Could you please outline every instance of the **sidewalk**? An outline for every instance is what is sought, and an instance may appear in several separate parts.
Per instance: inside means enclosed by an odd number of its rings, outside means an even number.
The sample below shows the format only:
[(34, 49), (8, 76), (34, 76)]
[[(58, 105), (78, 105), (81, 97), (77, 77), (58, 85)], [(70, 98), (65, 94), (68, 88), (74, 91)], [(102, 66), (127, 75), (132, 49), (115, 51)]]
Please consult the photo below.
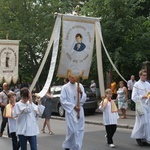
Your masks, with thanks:
[[(120, 118), (118, 120), (118, 127), (120, 128), (133, 129), (133, 128), (135, 121), (135, 111), (133, 111), (129, 109), (127, 109), (126, 113), (127, 117), (128, 118), (124, 119), (121, 118), (122, 114), (120, 110), (118, 111)], [(102, 123), (103, 119), (102, 114), (102, 111), (101, 112), (98, 108), (96, 111), (96, 114), (100, 114), (102, 115), (99, 115), (99, 120), (101, 121), (97, 121), (96, 118), (93, 117), (92, 120), (88, 121), (90, 120), (86, 120), (86, 123), (91, 123), (96, 124), (103, 125), (103, 121)]]
[[(118, 120), (118, 128), (133, 129), (134, 124), (135, 120), (135, 111), (130, 111), (132, 110), (127, 109), (127, 118), (125, 119), (121, 119), (121, 113), (119, 110), (119, 114), (120, 118)], [(85, 116), (85, 123), (87, 124), (102, 125), (103, 125), (103, 116), (101, 111), (100, 110), (96, 110), (95, 114), (94, 115), (90, 115), (89, 117), (89, 115)], [(53, 116), (52, 115), (52, 119), (63, 120), (65, 120), (65, 117)]]
[[(126, 112), (126, 114), (127, 118), (125, 119), (120, 118), (123, 116), (122, 115), (121, 110), (118, 111), (120, 117), (118, 120), (118, 127), (120, 128), (133, 129), (133, 128), (135, 121), (135, 115), (136, 117), (135, 113), (137, 112), (131, 110), (130, 107), (130, 100), (128, 103), (128, 108)], [(88, 121), (85, 116), (85, 123), (93, 124), (98, 125), (103, 125), (103, 118), (102, 111), (98, 109), (96, 111), (96, 115), (99, 114), (98, 116), (100, 117), (97, 118), (93, 116), (94, 117), (90, 117), (90, 121), (88, 117)]]

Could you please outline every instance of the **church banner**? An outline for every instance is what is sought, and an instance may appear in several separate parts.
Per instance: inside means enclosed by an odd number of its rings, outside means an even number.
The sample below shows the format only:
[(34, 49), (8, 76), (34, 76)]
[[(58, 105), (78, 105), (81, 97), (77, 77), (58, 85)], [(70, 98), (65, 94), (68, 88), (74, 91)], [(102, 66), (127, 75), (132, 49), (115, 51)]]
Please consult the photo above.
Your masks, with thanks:
[(0, 83), (4, 81), (3, 80), (5, 80), (5, 82), (9, 83), (10, 84), (12, 80), (14, 84), (17, 82), (18, 78), (18, 57), (19, 41), (17, 40), (0, 40)]
[(62, 48), (61, 55), (60, 59), (59, 66), (57, 74), (58, 77), (67, 77), (67, 76), (69, 72), (75, 76), (77, 77), (81, 77), (84, 79), (88, 79), (90, 69), (91, 65), (93, 52), (94, 38), (94, 30), (95, 20), (92, 18), (80, 16), (64, 15), (63, 16), (63, 29)]

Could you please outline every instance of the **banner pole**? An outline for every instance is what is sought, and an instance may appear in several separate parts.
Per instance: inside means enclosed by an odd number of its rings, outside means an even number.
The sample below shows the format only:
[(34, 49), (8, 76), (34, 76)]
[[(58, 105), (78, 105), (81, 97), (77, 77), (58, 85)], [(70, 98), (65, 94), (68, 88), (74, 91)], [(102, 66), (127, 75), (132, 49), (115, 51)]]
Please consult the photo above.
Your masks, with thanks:
[(105, 96), (104, 79), (103, 70), (102, 56), (101, 43), (100, 36), (98, 31), (97, 24), (99, 24), (99, 20), (97, 23), (96, 21), (95, 28), (96, 26), (95, 32), (96, 30), (96, 48), (97, 60), (97, 64), (98, 74), (99, 84), (101, 96), (103, 99)]
[[(77, 84), (77, 107), (80, 108), (80, 98), (79, 95), (80, 97), (79, 93), (80, 94), (78, 90), (79, 88), (79, 79), (78, 77)], [(77, 116), (78, 120), (80, 117), (80, 111), (79, 109)]]

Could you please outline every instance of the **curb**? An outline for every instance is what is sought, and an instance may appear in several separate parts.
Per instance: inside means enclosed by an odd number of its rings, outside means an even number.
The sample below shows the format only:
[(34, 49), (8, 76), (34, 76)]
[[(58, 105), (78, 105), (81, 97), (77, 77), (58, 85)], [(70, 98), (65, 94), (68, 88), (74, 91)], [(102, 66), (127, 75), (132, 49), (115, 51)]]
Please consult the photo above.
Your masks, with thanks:
[[(103, 122), (94, 121), (90, 120), (85, 120), (85, 124), (99, 125), (104, 126), (103, 123)], [(117, 127), (120, 128), (129, 129), (133, 129), (133, 126), (125, 124), (118, 124)], [(60, 121), (65, 121), (65, 117), (52, 116), (51, 119), (62, 120)]]
[[(126, 116), (135, 117), (135, 114), (128, 114), (127, 112)], [(97, 110), (96, 109), (96, 113), (101, 114), (104, 112)], [(121, 112), (118, 112), (119, 115), (122, 115)]]

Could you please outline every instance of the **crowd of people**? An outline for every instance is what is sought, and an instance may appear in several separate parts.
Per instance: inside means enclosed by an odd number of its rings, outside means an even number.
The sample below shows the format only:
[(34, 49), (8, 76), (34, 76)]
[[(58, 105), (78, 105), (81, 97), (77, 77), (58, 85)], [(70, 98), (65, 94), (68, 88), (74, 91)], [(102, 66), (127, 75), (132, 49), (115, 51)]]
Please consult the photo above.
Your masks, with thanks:
[[(0, 136), (2, 137), (6, 126), (8, 123), (8, 134), (12, 139), (12, 144), (13, 150), (27, 150), (27, 141), (29, 141), (31, 150), (37, 150), (37, 141), (36, 136), (39, 132), (38, 124), (37, 121), (40, 115), (43, 119), (44, 118), (42, 133), (46, 133), (45, 129), (47, 125), (50, 136), (55, 134), (52, 132), (50, 123), (52, 104), (51, 102), (53, 98), (52, 91), (48, 90), (44, 97), (40, 98), (39, 96), (35, 94), (36, 98), (36, 105), (33, 101), (33, 96), (27, 87), (22, 88), (20, 89), (16, 86), (14, 90), (9, 90), (9, 85), (6, 83), (3, 84), (3, 89), (0, 93), (0, 102), (2, 118), (1, 126), (0, 131)], [(150, 122), (150, 83), (147, 82), (147, 73), (144, 69), (139, 72), (139, 80), (135, 82), (135, 77), (132, 75), (130, 80), (127, 83), (127, 88), (122, 80), (121, 82), (120, 80), (118, 89), (115, 90), (117, 103), (113, 100), (114, 89), (108, 88), (105, 92), (105, 97), (99, 105), (99, 109), (103, 110), (103, 122), (105, 127), (106, 133), (107, 143), (111, 148), (115, 147), (113, 137), (117, 129), (117, 121), (119, 117), (118, 113), (118, 109), (120, 109), (122, 113), (122, 119), (126, 119), (126, 111), (128, 107), (128, 98), (134, 103), (130, 106), (132, 110), (136, 110), (136, 117), (135, 124), (133, 130), (130, 137), (136, 139), (137, 143), (142, 146), (145, 145), (149, 145), (150, 141), (150, 128), (149, 130)], [(62, 88), (60, 96), (60, 101), (65, 112), (66, 124), (66, 136), (65, 141), (62, 143), (62, 147), (66, 150), (81, 150), (84, 134), (84, 114), (83, 105), (86, 100), (86, 94), (84, 88), (82, 84), (77, 82), (77, 78), (70, 74), (69, 73), (67, 80), (64, 81), (64, 85)], [(96, 83), (92, 79), (90, 87), (94, 93), (96, 89)], [(135, 104), (139, 101), (141, 102), (141, 106), (137, 108), (142, 107), (139, 114)], [(16, 102), (16, 93), (20, 91), (20, 100)], [(30, 124), (32, 121), (32, 127)]]

